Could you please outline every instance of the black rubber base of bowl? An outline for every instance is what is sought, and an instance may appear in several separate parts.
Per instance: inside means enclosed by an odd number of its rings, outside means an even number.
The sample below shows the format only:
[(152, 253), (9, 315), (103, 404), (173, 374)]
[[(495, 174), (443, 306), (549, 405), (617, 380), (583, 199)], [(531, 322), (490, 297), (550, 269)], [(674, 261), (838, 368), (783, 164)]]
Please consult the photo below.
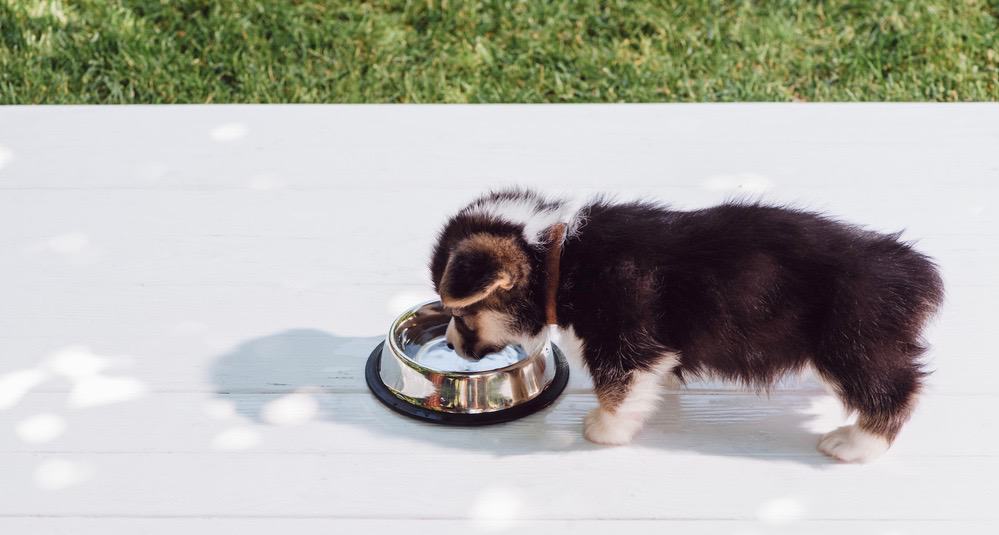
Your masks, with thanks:
[(488, 413), (465, 414), (436, 411), (416, 406), (396, 396), (380, 379), (380, 367), (383, 342), (374, 348), (366, 364), (365, 376), (368, 387), (377, 399), (394, 411), (415, 419), (438, 424), (462, 426), (479, 426), (507, 422), (530, 415), (550, 405), (563, 391), (568, 383), (569, 373), (568, 363), (558, 347), (552, 346), (556, 370), (554, 377), (546, 389), (536, 397), (520, 405)]

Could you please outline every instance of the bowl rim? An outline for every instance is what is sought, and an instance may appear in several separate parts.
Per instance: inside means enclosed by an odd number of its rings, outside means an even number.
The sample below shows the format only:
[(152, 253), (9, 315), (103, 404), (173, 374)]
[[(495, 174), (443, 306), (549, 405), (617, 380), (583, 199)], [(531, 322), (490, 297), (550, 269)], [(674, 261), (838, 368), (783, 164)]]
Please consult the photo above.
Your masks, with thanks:
[(428, 373), (448, 377), (479, 377), (509, 372), (529, 365), (539, 359), (544, 361), (544, 347), (549, 347), (549, 352), (552, 353), (550, 340), (545, 342), (540, 351), (529, 353), (525, 350), (527, 356), (513, 363), (503, 367), (487, 370), (473, 371), (439, 370), (425, 366), (414, 360), (400, 348), (395, 335), (399, 326), (419, 310), (429, 305), (443, 303), (438, 299), (432, 299), (411, 307), (400, 314), (392, 321), (387, 338), (389, 349), (397, 359), (404, 361), (406, 365), (422, 373)]
[(540, 394), (520, 404), (490, 412), (465, 413), (441, 411), (416, 404), (387, 386), (381, 378), (380, 370), (385, 342), (383, 340), (372, 350), (365, 367), (365, 380), (370, 391), (379, 401), (393, 411), (410, 418), (429, 423), (462, 427), (476, 427), (503, 423), (532, 415), (552, 405), (563, 393), (567, 387), (571, 373), (566, 358), (555, 344), (551, 345), (556, 374)]

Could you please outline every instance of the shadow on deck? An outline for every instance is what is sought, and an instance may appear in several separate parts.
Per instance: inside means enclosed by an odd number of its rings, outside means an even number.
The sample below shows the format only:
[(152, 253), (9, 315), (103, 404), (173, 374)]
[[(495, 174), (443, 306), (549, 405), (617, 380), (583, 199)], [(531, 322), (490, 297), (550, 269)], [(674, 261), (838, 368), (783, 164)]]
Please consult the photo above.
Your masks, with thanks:
[[(411, 420), (390, 411), (371, 396), (366, 403), (343, 403), (344, 395), (363, 393), (363, 358), (381, 341), (381, 337), (341, 337), (316, 329), (296, 329), (248, 340), (216, 359), (210, 374), (219, 396), (235, 403), (238, 414), (260, 425), (270, 424), (258, 397), (236, 395), (242, 393), (304, 394), (315, 399), (319, 407), (315, 419), (364, 427), (370, 431), (424, 441), (443, 448), (487, 452), (499, 456), (561, 453), (602, 449), (582, 438), (582, 417), (596, 402), (591, 394), (565, 394), (548, 409), (514, 422), (478, 428), (445, 427)], [(814, 450), (820, 434), (808, 429), (815, 415), (808, 413), (822, 394), (775, 395), (769, 398), (750, 394), (686, 392), (680, 391), (666, 394), (660, 408), (631, 446), (707, 455), (787, 461), (818, 467), (836, 464)]]

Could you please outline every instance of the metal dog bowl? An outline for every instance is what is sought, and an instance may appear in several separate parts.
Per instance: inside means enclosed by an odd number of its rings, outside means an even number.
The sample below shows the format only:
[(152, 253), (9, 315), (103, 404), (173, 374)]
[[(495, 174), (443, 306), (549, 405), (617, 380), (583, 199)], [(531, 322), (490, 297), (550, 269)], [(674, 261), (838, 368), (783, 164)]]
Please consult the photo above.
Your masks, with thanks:
[(508, 421), (525, 416), (546, 407), (559, 396), (567, 384), (569, 371), (565, 358), (557, 347), (549, 343), (529, 354), (518, 346), (509, 346), (499, 353), (488, 355), (477, 361), (465, 360), (447, 347), (444, 335), (451, 317), (437, 300), (410, 309), (393, 322), (386, 340), (378, 345), (369, 357), (366, 368), (366, 381), (373, 394), (388, 407), (407, 416), (431, 422), (459, 425), (481, 425)]

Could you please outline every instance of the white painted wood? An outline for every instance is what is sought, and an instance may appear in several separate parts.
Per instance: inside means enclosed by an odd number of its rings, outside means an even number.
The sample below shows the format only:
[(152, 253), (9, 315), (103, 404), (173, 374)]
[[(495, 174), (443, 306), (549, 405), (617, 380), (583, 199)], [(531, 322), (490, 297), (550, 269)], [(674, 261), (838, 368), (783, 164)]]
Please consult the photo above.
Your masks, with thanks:
[(388, 520), (374, 519), (286, 518), (63, 518), (0, 518), (0, 528), (11, 533), (43, 533), (55, 535), (104, 535), (108, 533), (142, 533), (146, 535), (173, 535), (177, 533), (239, 533), (243, 535), (268, 535), (278, 532), (289, 532), (298, 535), (327, 535), (331, 533), (406, 533), (415, 535), (449, 533), (474, 533), (578, 535), (621, 533), (636, 535), (660, 535), (664, 533), (702, 534), (741, 533), (839, 535), (845, 532), (858, 535), (883, 535), (887, 533), (902, 533), (912, 535), (951, 533), (967, 535), (992, 535), (999, 527), (999, 523), (988, 521), (900, 521), (866, 522), (862, 521), (752, 520), (665, 521), (661, 520), (538, 520), (527, 521), (478, 519), (474, 520), (444, 520), (422, 519)]
[[(597, 404), (593, 393), (565, 394), (549, 410), (508, 424), (472, 430), (429, 426), (403, 418), (379, 404), (370, 394), (302, 390), (291, 394), (238, 394), (212, 395), (185, 393), (148, 394), (126, 402), (83, 408), (69, 407), (70, 395), (59, 393), (30, 393), (18, 406), (0, 413), (0, 453), (188, 453), (239, 451), (266, 454), (280, 453), (417, 454), (476, 452), (499, 456), (598, 450), (581, 437), (582, 417)], [(768, 397), (727, 391), (666, 394), (660, 407), (634, 442), (639, 447), (658, 448), (669, 454), (697, 453), (709, 456), (800, 458), (821, 464), (824, 458), (814, 449), (820, 435), (845, 423), (840, 405), (828, 394), (780, 393)], [(991, 439), (999, 426), (999, 411), (982, 411), (999, 405), (999, 395), (928, 395), (890, 453), (890, 457), (963, 456), (999, 456), (999, 445)], [(53, 416), (62, 422), (61, 432), (43, 441), (37, 428)], [(976, 412), (975, 427), (956, 416)], [(146, 420), (156, 425), (140, 425)], [(247, 439), (237, 443), (233, 437)]]
[(999, 457), (939, 456), (883, 460), (869, 465), (831, 466), (824, 461), (796, 458), (709, 456), (693, 453), (670, 454), (659, 448), (629, 447), (585, 450), (569, 453), (508, 455), (476, 451), (412, 454), (402, 449), (393, 455), (326, 453), (259, 454), (255, 453), (97, 454), (6, 453), (5, 485), (18, 489), (0, 502), (0, 515), (111, 516), (124, 514), (140, 516), (321, 516), (355, 518), (468, 518), (473, 511), (504, 505), (496, 514), (528, 519), (608, 518), (613, 519), (754, 519), (778, 500), (807, 519), (912, 520), (997, 520), (993, 494), (988, 491), (999, 468)]
[[(994, 205), (999, 182), (999, 105), (858, 105), (12, 107), (0, 107), (0, 533), (330, 532), (399, 531), (598, 532), (923, 533), (993, 533), (999, 516), (992, 505), (999, 466), (997, 363), (986, 337), (995, 327), (994, 303), (999, 302), (999, 214)], [(924, 401), (888, 456), (871, 466), (834, 465), (813, 450), (817, 435), (842, 422), (834, 403), (812, 380), (792, 381), (768, 399), (705, 381), (665, 398), (663, 407), (633, 446), (606, 450), (581, 440), (581, 418), (595, 403), (583, 372), (575, 370), (567, 395), (544, 413), (506, 425), (477, 430), (442, 428), (410, 422), (378, 405), (365, 390), (360, 367), (396, 312), (431, 295), (425, 265), (434, 234), (446, 215), (485, 189), (515, 183), (577, 195), (610, 190), (625, 198), (654, 196), (682, 208), (697, 208), (739, 196), (820, 209), (882, 231), (902, 230), (939, 261), (948, 286), (948, 303), (929, 331), (931, 377)]]

